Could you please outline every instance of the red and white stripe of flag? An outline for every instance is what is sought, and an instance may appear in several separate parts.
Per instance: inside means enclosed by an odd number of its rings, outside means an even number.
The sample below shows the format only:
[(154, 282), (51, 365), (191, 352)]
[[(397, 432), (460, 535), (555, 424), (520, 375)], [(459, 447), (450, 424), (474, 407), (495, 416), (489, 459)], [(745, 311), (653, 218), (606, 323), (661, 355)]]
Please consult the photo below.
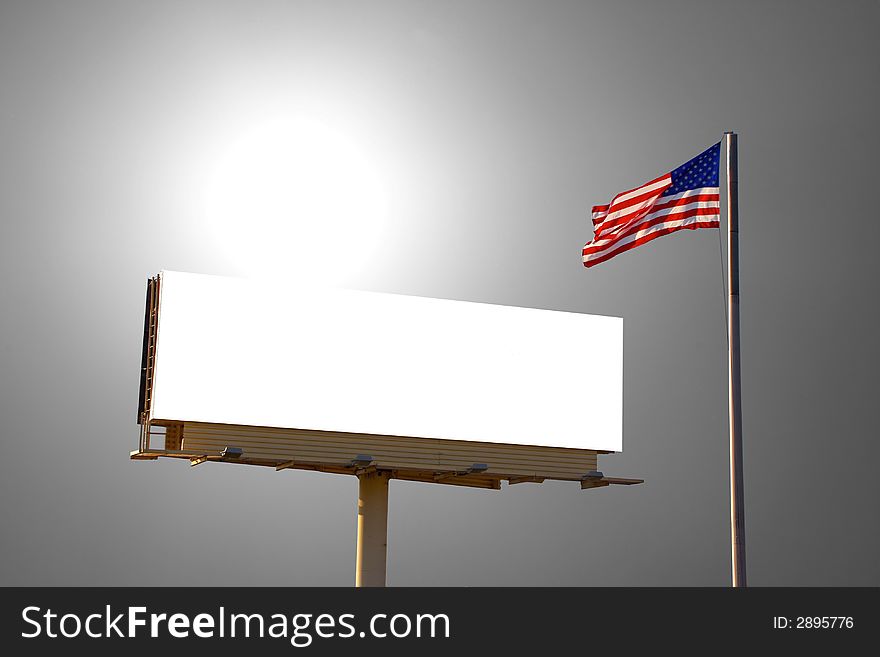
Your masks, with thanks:
[(678, 230), (719, 227), (720, 213), (719, 187), (702, 187), (667, 196), (662, 196), (665, 190), (673, 184), (671, 174), (666, 174), (639, 187), (619, 194), (607, 205), (593, 207), (594, 239), (583, 248), (583, 262), (587, 268), (605, 261), (621, 253)]

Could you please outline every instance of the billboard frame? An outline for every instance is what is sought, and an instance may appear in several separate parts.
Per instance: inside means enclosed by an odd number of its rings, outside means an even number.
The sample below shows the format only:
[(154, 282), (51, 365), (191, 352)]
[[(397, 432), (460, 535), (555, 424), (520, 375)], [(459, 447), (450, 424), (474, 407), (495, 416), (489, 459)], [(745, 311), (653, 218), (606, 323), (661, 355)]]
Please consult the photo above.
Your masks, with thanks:
[[(160, 318), (161, 274), (147, 279), (137, 421), (141, 428), (138, 449), (130, 452), (130, 460), (142, 461), (166, 458), (189, 461), (191, 467), (210, 462), (230, 463), (274, 468), (276, 472), (291, 470), (310, 470), (358, 477), (359, 482), (356, 586), (385, 586), (388, 490), (391, 479), (499, 490), (505, 480), (509, 485), (557, 480), (578, 483), (583, 490), (619, 485), (643, 484), (643, 479), (607, 477), (598, 468), (598, 456), (612, 451), (446, 439), (200, 422), (169, 418), (154, 418), (152, 412)], [(163, 448), (153, 447), (153, 438), (163, 438)]]

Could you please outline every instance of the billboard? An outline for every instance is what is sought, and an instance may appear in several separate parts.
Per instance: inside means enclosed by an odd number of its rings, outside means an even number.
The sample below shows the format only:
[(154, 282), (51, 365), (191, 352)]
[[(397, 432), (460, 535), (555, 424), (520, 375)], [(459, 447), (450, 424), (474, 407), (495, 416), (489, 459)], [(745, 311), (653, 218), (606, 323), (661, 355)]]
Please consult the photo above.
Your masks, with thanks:
[(623, 335), (621, 318), (342, 289), (310, 289), (290, 284), (165, 271), (160, 274), (154, 328), (144, 332), (151, 348), (150, 379), (147, 394), (151, 420), (362, 434), (615, 452), (622, 450), (622, 391)]

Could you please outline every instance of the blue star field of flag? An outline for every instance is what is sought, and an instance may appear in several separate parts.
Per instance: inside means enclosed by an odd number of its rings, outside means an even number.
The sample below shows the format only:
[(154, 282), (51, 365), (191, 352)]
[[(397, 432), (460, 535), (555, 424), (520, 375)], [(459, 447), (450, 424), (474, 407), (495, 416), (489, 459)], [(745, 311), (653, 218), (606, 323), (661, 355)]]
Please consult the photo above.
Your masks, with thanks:
[(662, 196), (667, 196), (694, 189), (719, 186), (719, 166), (721, 141), (719, 142), (671, 172), (672, 185), (663, 192)]

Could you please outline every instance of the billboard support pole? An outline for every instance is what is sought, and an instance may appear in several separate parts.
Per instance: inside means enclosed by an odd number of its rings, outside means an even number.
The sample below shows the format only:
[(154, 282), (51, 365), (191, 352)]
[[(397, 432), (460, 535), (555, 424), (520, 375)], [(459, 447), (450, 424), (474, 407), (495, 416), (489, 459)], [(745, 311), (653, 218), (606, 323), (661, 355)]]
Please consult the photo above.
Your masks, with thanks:
[(355, 587), (384, 587), (386, 583), (387, 527), (389, 480), (389, 473), (376, 471), (375, 468), (367, 468), (364, 472), (358, 473), (359, 490), (358, 505), (356, 572)]
[(746, 587), (746, 566), (742, 463), (743, 459), (740, 360), (739, 279), (737, 136), (735, 132), (726, 132), (728, 216), (728, 326), (729, 348), (729, 439), (730, 461), (730, 505), (732, 561), (732, 586), (737, 587)]

